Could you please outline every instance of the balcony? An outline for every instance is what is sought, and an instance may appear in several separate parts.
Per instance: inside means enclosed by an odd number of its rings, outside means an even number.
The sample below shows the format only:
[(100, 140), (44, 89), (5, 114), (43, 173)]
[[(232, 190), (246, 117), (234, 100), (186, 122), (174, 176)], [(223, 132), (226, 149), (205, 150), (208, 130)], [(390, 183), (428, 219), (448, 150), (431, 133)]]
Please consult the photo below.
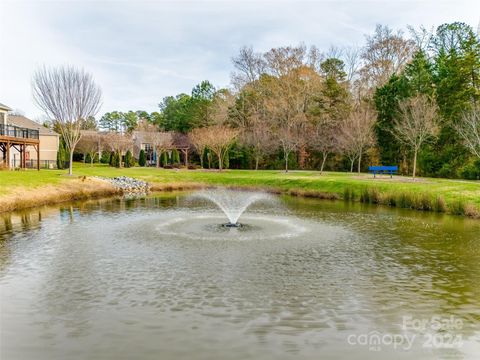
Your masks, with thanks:
[(39, 138), (39, 131), (37, 130), (25, 128), (17, 127), (18, 126), (6, 125), (0, 124), (0, 137), (6, 137), (22, 139), (34, 140), (38, 140)]

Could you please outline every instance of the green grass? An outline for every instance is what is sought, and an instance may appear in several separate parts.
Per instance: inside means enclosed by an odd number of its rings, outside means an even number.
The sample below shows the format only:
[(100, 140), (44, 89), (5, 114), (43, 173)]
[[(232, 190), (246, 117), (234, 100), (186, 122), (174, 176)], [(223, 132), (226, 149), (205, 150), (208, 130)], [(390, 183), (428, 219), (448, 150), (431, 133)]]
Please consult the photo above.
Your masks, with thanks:
[[(386, 204), (392, 206), (430, 210), (438, 209), (437, 203), (444, 201), (446, 205), (455, 208), (455, 213), (460, 213), (460, 204), (470, 204), (480, 210), (480, 182), (476, 181), (423, 178), (413, 183), (409, 178), (400, 177), (373, 179), (371, 175), (364, 174), (360, 175), (348, 173), (328, 172), (321, 174), (314, 171), (291, 171), (287, 173), (273, 170), (225, 170), (221, 172), (215, 171), (189, 170), (168, 170), (152, 168), (139, 168), (117, 169), (102, 165), (91, 166), (80, 164), (75, 164), (74, 175), (79, 176), (96, 176), (112, 177), (124, 175), (160, 184), (185, 183), (198, 183), (210, 185), (217, 185), (268, 188), (286, 192), (290, 191), (312, 193), (335, 194), (340, 198), (344, 198), (347, 193), (347, 200), (358, 200), (366, 202)], [(43, 170), (39, 172), (33, 171), (0, 171), (0, 195), (9, 193), (9, 189), (16, 187), (34, 188), (50, 184), (56, 184), (70, 180), (65, 170)]]

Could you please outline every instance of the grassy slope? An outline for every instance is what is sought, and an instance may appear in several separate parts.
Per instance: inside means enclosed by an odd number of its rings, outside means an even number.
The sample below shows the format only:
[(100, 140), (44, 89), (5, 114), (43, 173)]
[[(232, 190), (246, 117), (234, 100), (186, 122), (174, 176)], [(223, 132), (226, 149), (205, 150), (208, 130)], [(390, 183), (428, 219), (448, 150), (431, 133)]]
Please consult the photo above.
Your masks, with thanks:
[[(223, 172), (207, 171), (167, 170), (151, 168), (142, 168), (118, 169), (99, 165), (92, 167), (76, 164), (74, 174), (78, 176), (99, 176), (112, 177), (124, 175), (145, 180), (152, 183), (166, 184), (181, 183), (199, 183), (203, 184), (273, 188), (285, 191), (298, 190), (337, 194), (342, 198), (345, 188), (352, 189), (358, 196), (365, 188), (375, 188), (382, 194), (396, 194), (401, 192), (434, 197), (441, 196), (449, 204), (458, 200), (474, 205), (480, 209), (480, 182), (443, 179), (422, 179), (414, 183), (409, 178), (395, 177), (393, 181), (385, 177), (381, 179), (373, 179), (371, 175), (363, 175), (359, 177), (355, 174), (345, 173), (325, 173), (320, 176), (318, 172), (310, 171), (293, 171), (286, 173), (279, 171), (228, 170)], [(0, 172), (0, 197), (15, 188), (22, 187), (41, 187), (49, 184), (53, 185), (70, 181), (69, 177), (65, 175), (66, 171), (50, 170), (43, 170), (39, 174), (35, 171)]]

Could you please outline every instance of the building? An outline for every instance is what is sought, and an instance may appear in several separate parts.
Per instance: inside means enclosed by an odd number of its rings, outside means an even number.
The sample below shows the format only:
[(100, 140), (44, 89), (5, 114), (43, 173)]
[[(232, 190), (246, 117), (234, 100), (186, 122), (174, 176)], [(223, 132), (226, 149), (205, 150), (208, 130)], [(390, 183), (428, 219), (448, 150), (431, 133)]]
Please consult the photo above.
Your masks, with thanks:
[[(188, 159), (190, 144), (187, 136), (179, 133), (171, 132), (160, 132), (158, 135), (165, 137), (165, 143), (171, 144), (167, 150), (167, 155), (171, 158), (171, 154), (174, 149), (179, 151), (181, 159), (185, 166), (188, 166)], [(150, 143), (149, 138), (151, 137), (151, 133), (143, 131), (133, 131), (132, 136), (134, 147), (134, 155), (137, 159), (141, 150), (145, 151), (149, 165), (155, 165), (157, 155), (153, 145)]]
[(55, 168), (59, 143), (59, 134), (21, 115), (9, 115), (10, 108), (0, 103), (0, 167), (12, 169), (17, 168)]

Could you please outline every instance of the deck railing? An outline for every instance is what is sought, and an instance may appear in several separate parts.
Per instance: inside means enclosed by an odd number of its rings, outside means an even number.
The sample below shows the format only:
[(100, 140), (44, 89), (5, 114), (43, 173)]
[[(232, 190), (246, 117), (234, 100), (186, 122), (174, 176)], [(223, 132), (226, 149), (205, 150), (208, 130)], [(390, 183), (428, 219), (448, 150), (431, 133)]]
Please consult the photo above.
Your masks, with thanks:
[(33, 139), (39, 139), (39, 131), (37, 130), (25, 128), (17, 127), (18, 126), (6, 125), (0, 124), (0, 136), (6, 136), (18, 138)]

